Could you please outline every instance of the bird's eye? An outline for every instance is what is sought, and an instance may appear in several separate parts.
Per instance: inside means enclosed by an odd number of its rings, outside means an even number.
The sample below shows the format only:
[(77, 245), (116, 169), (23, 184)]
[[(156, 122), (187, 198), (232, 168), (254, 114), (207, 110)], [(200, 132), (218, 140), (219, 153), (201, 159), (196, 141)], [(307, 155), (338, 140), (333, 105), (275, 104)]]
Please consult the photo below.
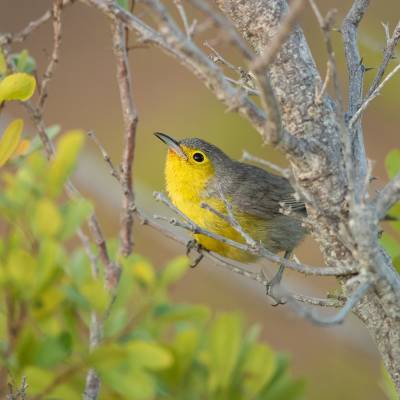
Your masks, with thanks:
[(204, 161), (204, 155), (198, 152), (197, 152), (193, 154), (193, 158), (196, 162), (200, 162), (199, 163)]

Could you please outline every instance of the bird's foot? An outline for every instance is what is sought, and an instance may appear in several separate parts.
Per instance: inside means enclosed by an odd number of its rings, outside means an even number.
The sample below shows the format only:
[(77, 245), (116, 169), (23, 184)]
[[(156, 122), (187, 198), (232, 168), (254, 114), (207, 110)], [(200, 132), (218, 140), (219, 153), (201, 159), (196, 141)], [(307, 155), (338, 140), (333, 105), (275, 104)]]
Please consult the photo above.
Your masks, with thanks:
[(287, 303), (287, 299), (280, 293), (280, 284), (278, 283), (274, 283), (272, 279), (271, 281), (267, 283), (266, 288), (266, 295), (271, 298), (274, 302), (274, 303), (270, 304), (275, 307), (286, 304)]
[(189, 256), (192, 250), (195, 250), (197, 253), (196, 259), (192, 260), (190, 267), (193, 268), (197, 266), (203, 258), (204, 256), (203, 251), (205, 250), (200, 243), (199, 243), (194, 239), (191, 240), (186, 243), (186, 255)]
[(286, 304), (287, 300), (282, 294), (281, 286), (280, 285), (282, 278), (284, 267), (280, 266), (279, 270), (275, 275), (270, 281), (266, 283), (266, 292), (267, 296), (271, 298), (271, 299), (275, 302), (271, 305), (275, 307), (277, 306)]

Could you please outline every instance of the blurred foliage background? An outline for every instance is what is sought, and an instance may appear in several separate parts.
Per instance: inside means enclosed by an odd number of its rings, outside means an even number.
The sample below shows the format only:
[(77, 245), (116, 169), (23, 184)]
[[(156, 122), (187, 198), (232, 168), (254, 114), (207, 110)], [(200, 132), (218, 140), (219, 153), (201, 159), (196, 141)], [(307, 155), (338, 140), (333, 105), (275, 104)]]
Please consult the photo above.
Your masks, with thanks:
[[(293, 375), (306, 377), (306, 399), (384, 399), (380, 361), (374, 345), (359, 321), (350, 317), (343, 326), (327, 329), (316, 327), (299, 319), (284, 308), (272, 308), (261, 287), (231, 274), (204, 261), (198, 268), (190, 271), (173, 286), (173, 299), (178, 302), (207, 304), (211, 309), (244, 314), (247, 324), (260, 323), (260, 337), (274, 348), (290, 354)], [(163, 167), (165, 149), (151, 134), (155, 131), (163, 131), (177, 137), (197, 136), (210, 141), (222, 148), (233, 157), (240, 158), (243, 149), (284, 165), (284, 157), (272, 149), (261, 146), (260, 136), (243, 120), (233, 113), (226, 113), (223, 106), (187, 71), (156, 49), (136, 49), (130, 53), (135, 98), (140, 115), (137, 149), (135, 163), (136, 191), (138, 202), (150, 212), (167, 212), (152, 200), (151, 191), (163, 189)], [(63, 39), (60, 63), (50, 86), (50, 98), (46, 107), (45, 117), (47, 125), (60, 124), (63, 131), (74, 128), (93, 129), (116, 163), (120, 160), (123, 129), (108, 22), (99, 13), (80, 4), (76, 4), (63, 12)], [(374, 174), (377, 178), (373, 189), (379, 188), (387, 179), (384, 167), (384, 159), (389, 150), (399, 145), (398, 124), (398, 96), (400, 79), (398, 75), (385, 88), (382, 94), (371, 105), (364, 121), (365, 139), (369, 158), (375, 161)], [(108, 236), (113, 238), (118, 230), (120, 193), (98, 151), (92, 143), (86, 142), (74, 179), (80, 188), (93, 202)], [(366, 67), (376, 67), (380, 64), (385, 37), (381, 22), (387, 22), (393, 28), (400, 14), (400, 4), (395, 0), (373, 2), (360, 28), (360, 46)], [(0, 24), (2, 32), (16, 32), (50, 7), (50, 0), (2, 0), (0, 4)], [(183, 253), (184, 249), (147, 228), (137, 225), (135, 231), (136, 251), (146, 256), (160, 270), (172, 258)], [(36, 60), (39, 71), (43, 71), (52, 48), (52, 25), (47, 24), (34, 33), (18, 50), (28, 49)], [(306, 9), (301, 22), (321, 73), (325, 74), (326, 60), (322, 36), (311, 12)], [(321, 294), (335, 286), (335, 280), (304, 278), (288, 273), (286, 279), (288, 285), (306, 293)], [(297, 256), (306, 263), (318, 265), (322, 262), (318, 249), (312, 239), (307, 239), (297, 252)], [(34, 132), (21, 108), (8, 105), (0, 121), (1, 132), (10, 120), (22, 114), (27, 124), (26, 132)], [(352, 2), (345, 0), (334, 2), (325, 0), (318, 2), (324, 12), (333, 7), (338, 8), (338, 22), (344, 16)], [(344, 88), (346, 76), (340, 34), (336, 33), (335, 40), (336, 51), (340, 64), (340, 76)], [(216, 47), (231, 61), (241, 63), (236, 53), (222, 43)], [(215, 37), (215, 32), (208, 32), (199, 42)], [(396, 238), (396, 234), (390, 226), (383, 227)], [(367, 85), (374, 75), (372, 70), (367, 75)]]

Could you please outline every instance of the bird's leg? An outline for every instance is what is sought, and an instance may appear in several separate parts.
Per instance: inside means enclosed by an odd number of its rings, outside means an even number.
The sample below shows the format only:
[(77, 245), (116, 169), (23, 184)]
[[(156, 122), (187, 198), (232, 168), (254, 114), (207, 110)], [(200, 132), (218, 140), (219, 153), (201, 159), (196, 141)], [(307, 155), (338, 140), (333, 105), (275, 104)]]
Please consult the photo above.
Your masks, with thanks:
[(196, 250), (197, 254), (197, 256), (192, 262), (190, 266), (192, 268), (196, 267), (204, 257), (203, 251), (206, 250), (194, 239), (192, 239), (187, 242), (186, 247), (186, 255), (189, 256), (189, 255), (192, 250)]
[[(277, 306), (286, 303), (286, 299), (282, 297), (274, 295), (274, 288), (279, 287), (285, 268), (284, 264), (280, 264), (278, 272), (274, 275), (274, 277), (270, 280), (266, 286), (266, 294), (270, 297), (277, 302), (272, 306)], [(285, 259), (289, 259), (291, 256), (292, 252), (290, 251), (285, 251), (284, 256)]]

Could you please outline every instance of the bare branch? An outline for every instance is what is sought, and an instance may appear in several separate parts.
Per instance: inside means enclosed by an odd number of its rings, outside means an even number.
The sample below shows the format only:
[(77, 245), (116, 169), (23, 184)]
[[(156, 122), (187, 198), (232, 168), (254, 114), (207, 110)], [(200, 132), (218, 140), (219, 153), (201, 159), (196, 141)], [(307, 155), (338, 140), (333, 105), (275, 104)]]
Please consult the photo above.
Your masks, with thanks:
[(109, 155), (102, 144), (101, 144), (96, 135), (94, 131), (88, 131), (88, 135), (94, 142), (99, 149), (102, 155), (104, 160), (108, 165), (110, 169), (112, 177), (113, 176), (120, 183), (121, 183), (121, 179), (120, 174), (116, 167), (114, 165)]
[(327, 90), (329, 82), (330, 82), (332, 74), (332, 68), (333, 68), (331, 63), (329, 59), (327, 62), (327, 68), (325, 78), (321, 88), (316, 93), (315, 97), (315, 101), (317, 104), (321, 104), (323, 96), (324, 96)]
[(193, 22), (193, 24), (189, 24), (188, 18), (184, 7), (181, 0), (174, 0), (174, 3), (177, 8), (183, 23), (186, 34), (189, 41), (193, 34), (194, 29), (196, 24), (196, 21)]
[[(7, 34), (3, 35), (3, 39), (7, 44), (13, 43), (17, 43), (22, 42), (29, 36), (39, 27), (46, 23), (50, 19), (51, 19), (53, 14), (51, 10), (47, 10), (42, 16), (35, 20), (29, 22), (29, 24), (19, 32), (15, 34)], [(63, 0), (61, 6), (63, 8), (68, 5), (73, 3), (76, 0)]]
[(300, 294), (291, 294), (294, 300), (304, 303), (316, 306), (325, 307), (330, 307), (339, 308), (343, 306), (344, 305), (343, 301), (336, 299), (329, 299), (312, 297)]
[(255, 156), (251, 154), (246, 151), (243, 151), (242, 156), (242, 161), (249, 161), (257, 163), (270, 169), (282, 176), (285, 177), (289, 177), (290, 173), (290, 169), (283, 168), (269, 161)]
[(337, 313), (332, 316), (323, 316), (318, 313), (313, 309), (299, 307), (299, 304), (290, 299), (289, 300), (290, 304), (298, 315), (310, 320), (314, 323), (321, 326), (327, 326), (336, 325), (342, 323), (347, 316), (352, 310), (361, 300), (371, 288), (373, 285), (371, 281), (367, 280), (359, 285), (355, 291), (351, 295), (347, 300), (344, 306)]
[(131, 254), (133, 247), (133, 215), (135, 207), (133, 185), (132, 168), (133, 164), (138, 120), (138, 113), (132, 97), (132, 85), (126, 43), (126, 34), (124, 26), (121, 22), (114, 20), (112, 25), (113, 37), (113, 50), (115, 55), (117, 68), (117, 78), (119, 89), (125, 129), (125, 142), (123, 154), (122, 167), (120, 178), (122, 186), (123, 196), (123, 214), (121, 220), (121, 245), (120, 250), (123, 255), (127, 256)]
[(243, 39), (238, 33), (232, 23), (225, 16), (209, 6), (208, 2), (203, 0), (189, 0), (191, 4), (192, 4), (206, 15), (213, 20), (215, 24), (219, 27), (221, 31), (226, 33), (231, 43), (240, 50), (242, 54), (245, 58), (251, 60), (255, 55)]
[(44, 74), (43, 79), (39, 88), (39, 92), (40, 94), (38, 102), (38, 108), (42, 110), (46, 99), (48, 95), (48, 85), (53, 75), (54, 70), (59, 61), (59, 53), (61, 44), (62, 34), (61, 12), (63, 5), (63, 0), (53, 0), (52, 10), (53, 26), (53, 39), (54, 43), (53, 45), (53, 49), (49, 63)]
[(388, 34), (388, 28), (385, 24), (384, 26), (386, 34), (386, 45), (384, 53), (384, 57), (382, 62), (374, 79), (367, 93), (366, 98), (370, 97), (375, 90), (376, 90), (382, 79), (389, 63), (393, 58), (395, 49), (400, 41), (400, 20), (396, 26), (391, 37)]
[(352, 127), (355, 125), (360, 118), (363, 113), (371, 102), (373, 100), (380, 94), (380, 92), (385, 85), (400, 69), (400, 64), (398, 64), (385, 78), (375, 89), (364, 101), (355, 113), (349, 122), (349, 126)]
[(224, 58), (209, 42), (206, 41), (202, 44), (205, 44), (203, 45), (212, 51), (213, 55), (214, 56), (210, 56), (210, 57), (215, 64), (217, 64), (221, 63), (226, 66), (233, 71), (238, 74), (241, 75), (243, 70), (240, 68), (234, 65)]

